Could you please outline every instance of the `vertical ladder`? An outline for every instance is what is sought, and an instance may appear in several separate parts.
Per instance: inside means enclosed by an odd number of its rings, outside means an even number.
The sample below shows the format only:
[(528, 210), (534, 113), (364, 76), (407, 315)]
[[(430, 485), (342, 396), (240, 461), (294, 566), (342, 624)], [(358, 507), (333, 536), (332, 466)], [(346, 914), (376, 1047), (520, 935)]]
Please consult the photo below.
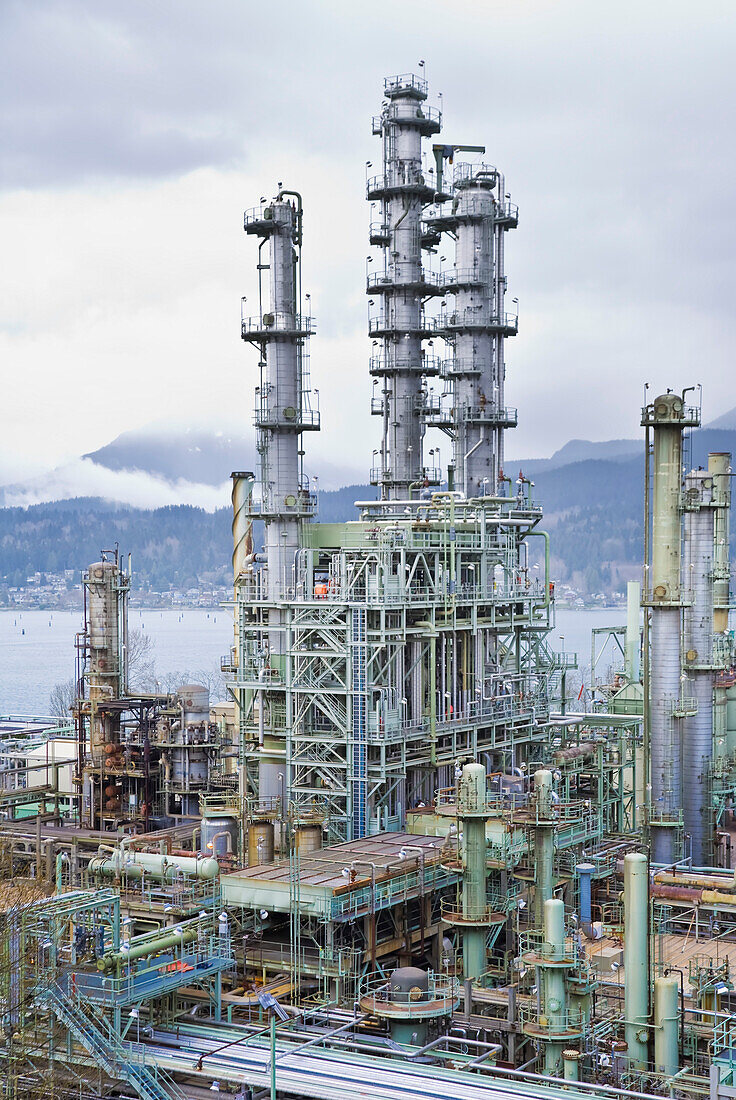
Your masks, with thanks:
[(366, 737), (367, 708), (366, 685), (367, 648), (366, 644), (367, 622), (367, 611), (363, 608), (353, 608), (351, 614), (351, 647), (352, 681), (351, 685), (352, 753), (350, 781), (352, 797), (352, 839), (360, 839), (366, 836), (367, 802), (367, 760)]

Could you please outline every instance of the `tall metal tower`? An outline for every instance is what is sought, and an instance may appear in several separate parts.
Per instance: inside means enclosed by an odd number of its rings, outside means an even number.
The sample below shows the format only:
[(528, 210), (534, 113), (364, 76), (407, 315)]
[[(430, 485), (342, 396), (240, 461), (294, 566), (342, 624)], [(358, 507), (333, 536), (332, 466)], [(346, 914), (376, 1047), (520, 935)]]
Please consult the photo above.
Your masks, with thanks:
[[(268, 618), (266, 665), (272, 682), (279, 683), (286, 659), (287, 645), (285, 634), (289, 614), (286, 601), (294, 595), (295, 559), (300, 546), (300, 524), (315, 513), (315, 500), (303, 471), (302, 432), (319, 429), (319, 412), (311, 407), (305, 344), (314, 331), (313, 317), (303, 315), (301, 279), (302, 206), (300, 194), (280, 189), (276, 199), (245, 213), (244, 232), (260, 237), (259, 256), (259, 315), (242, 318), (241, 338), (260, 349), (260, 384), (256, 392), (255, 422), (258, 433), (260, 500), (259, 514), (265, 525), (265, 570), (259, 571), (259, 595), (275, 604)], [(272, 759), (264, 749), (261, 764), (261, 795), (278, 795), (283, 782), (283, 768), (278, 751)], [(277, 692), (270, 696), (270, 706), (286, 706), (286, 700)], [(268, 270), (268, 295), (263, 295), (263, 272)], [(263, 723), (264, 693), (260, 691), (260, 722)], [(268, 243), (268, 263), (261, 261), (264, 244)]]
[(384, 417), (380, 461), (371, 472), (371, 482), (380, 486), (382, 499), (406, 499), (423, 484), (438, 484), (439, 473), (425, 468), (423, 457), (424, 418), (426, 411), (426, 377), (437, 373), (436, 361), (425, 359), (421, 342), (433, 334), (422, 315), (425, 298), (442, 293), (440, 278), (422, 269), (422, 209), (438, 199), (433, 174), (422, 169), (422, 137), (438, 133), (441, 127), (440, 111), (426, 106), (427, 81), (410, 73), (385, 79), (383, 113), (373, 120), (373, 133), (382, 137), (384, 171), (367, 182), (367, 199), (380, 202), (381, 218), (371, 226), (370, 242), (383, 248), (382, 268), (367, 275), (367, 293), (382, 300), (378, 314), (370, 317), (369, 330), (375, 344), (370, 366), (371, 374), (383, 382), (380, 398), (374, 399), (372, 410)]
[(649, 809), (653, 861), (668, 863), (681, 858), (683, 787), (681, 719), (693, 713), (693, 702), (682, 691), (681, 631), (683, 596), (681, 589), (682, 525), (681, 494), (683, 450), (683, 434), (686, 428), (699, 426), (699, 410), (685, 406), (684, 396), (667, 391), (642, 410), (642, 424), (646, 429), (646, 448), (649, 453), (651, 430), (653, 475), (651, 563), (647, 563), (646, 583), (642, 604), (651, 609), (651, 661), (645, 703), (645, 730), (649, 731), (651, 758), (651, 803)]
[[(504, 179), (491, 165), (458, 164), (453, 171), (452, 204), (444, 204), (429, 215), (428, 226), (433, 232), (449, 232), (456, 238), (455, 267), (443, 280), (447, 293), (455, 296), (454, 308), (441, 314), (438, 332), (450, 343), (453, 355), (442, 363), (442, 372), (450, 384), (452, 399), (450, 416), (443, 414), (429, 421), (449, 431), (453, 439), (453, 460), (456, 487), (470, 497), (495, 494), (503, 462), (503, 430), (517, 425), (516, 410), (504, 407), (505, 360), (504, 339), (516, 333), (518, 317), (505, 311), (506, 277), (504, 271), (504, 239), (506, 231), (518, 225), (518, 209), (506, 200)], [(437, 157), (451, 153), (458, 147), (436, 147)]]

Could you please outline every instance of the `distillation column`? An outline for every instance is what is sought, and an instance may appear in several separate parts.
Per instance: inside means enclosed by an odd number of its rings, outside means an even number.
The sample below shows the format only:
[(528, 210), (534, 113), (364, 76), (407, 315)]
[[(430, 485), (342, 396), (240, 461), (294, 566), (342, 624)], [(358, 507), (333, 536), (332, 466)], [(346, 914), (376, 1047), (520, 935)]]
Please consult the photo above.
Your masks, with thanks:
[(684, 721), (683, 755), (688, 767), (687, 781), (683, 785), (683, 821), (685, 833), (691, 837), (692, 858), (696, 866), (710, 866), (713, 862), (714, 823), (710, 797), (710, 779), (713, 749), (713, 603), (714, 513), (712, 495), (713, 480), (707, 472), (693, 471), (685, 479), (684, 522), (683, 589), (687, 597), (684, 618), (684, 666), (690, 679), (690, 691), (694, 704)]
[[(259, 237), (270, 246), (268, 264), (259, 263), (259, 273), (265, 266), (269, 272), (269, 299), (267, 307), (261, 299), (259, 316), (242, 318), (241, 337), (260, 349), (260, 378), (255, 413), (258, 438), (260, 497), (259, 515), (265, 522), (265, 581), (261, 580), (260, 598), (283, 605), (268, 611), (267, 660), (270, 678), (283, 682), (287, 661), (287, 602), (292, 589), (296, 554), (300, 545), (300, 524), (314, 513), (314, 501), (303, 475), (302, 432), (319, 429), (319, 414), (311, 409), (304, 347), (313, 330), (312, 318), (301, 313), (300, 253), (302, 236), (301, 199), (295, 192), (281, 191), (275, 200), (244, 214), (245, 232)], [(262, 797), (283, 795), (278, 776), (283, 775), (283, 744), (268, 746), (262, 738), (262, 758), (259, 767), (259, 792)], [(258, 691), (259, 723), (264, 726), (265, 691)], [(276, 688), (269, 690), (269, 700), (275, 702)], [(282, 694), (284, 709), (289, 704)]]
[(653, 430), (653, 464), (652, 549), (647, 588), (643, 602), (651, 608), (651, 658), (648, 708), (649, 715), (651, 770), (651, 802), (649, 818), (652, 829), (652, 855), (655, 862), (671, 862), (679, 857), (677, 841), (682, 803), (682, 747), (680, 723), (681, 627), (682, 598), (680, 581), (681, 563), (681, 498), (683, 435), (684, 427), (697, 426), (699, 419), (697, 410), (686, 408), (682, 396), (666, 392), (643, 410), (642, 425)]
[(371, 243), (383, 245), (382, 268), (368, 275), (367, 294), (381, 298), (380, 314), (369, 319), (369, 333), (375, 341), (382, 339), (382, 350), (371, 357), (371, 374), (384, 380), (381, 398), (372, 405), (383, 417), (380, 463), (372, 472), (371, 482), (380, 486), (382, 499), (407, 499), (414, 488), (428, 481), (436, 483), (438, 479), (423, 468), (423, 444), (426, 397), (425, 378), (430, 371), (423, 357), (422, 339), (432, 333), (424, 330), (423, 299), (442, 290), (437, 279), (432, 279), (422, 268), (421, 219), (424, 206), (437, 200), (434, 188), (424, 175), (422, 160), (422, 137), (438, 133), (441, 127), (440, 112), (426, 107), (427, 85), (425, 80), (409, 73), (384, 80), (385, 104), (382, 115), (373, 122), (373, 132), (383, 138), (383, 174), (368, 180), (367, 199), (381, 203), (381, 221), (371, 232)]
[(446, 281), (448, 293), (455, 293), (455, 308), (447, 317), (443, 335), (454, 344), (454, 357), (449, 361), (446, 372), (453, 381), (453, 458), (457, 488), (469, 497), (496, 494), (503, 460), (503, 430), (516, 425), (516, 411), (503, 408), (504, 339), (516, 331), (516, 318), (507, 318), (505, 312), (506, 281), (503, 272), (503, 243), (506, 230), (517, 224), (515, 208), (507, 207), (502, 193), (495, 201), (493, 191), (500, 181), (495, 169), (484, 166), (460, 165), (455, 170), (454, 197), (451, 215), (441, 216), (438, 223), (456, 232), (456, 268)]
[(116, 555), (115, 560), (105, 559), (90, 565), (83, 579), (87, 594), (86, 603), (85, 645), (88, 661), (85, 677), (87, 684), (87, 700), (77, 700), (77, 707), (89, 716), (89, 728), (91, 767), (85, 769), (81, 751), (79, 755), (79, 768), (84, 770), (84, 789), (90, 825), (94, 825), (96, 814), (102, 812), (104, 801), (104, 779), (106, 762), (119, 744), (119, 713), (104, 709), (104, 704), (121, 697), (126, 692), (127, 670), (127, 597), (130, 579), (120, 570)]

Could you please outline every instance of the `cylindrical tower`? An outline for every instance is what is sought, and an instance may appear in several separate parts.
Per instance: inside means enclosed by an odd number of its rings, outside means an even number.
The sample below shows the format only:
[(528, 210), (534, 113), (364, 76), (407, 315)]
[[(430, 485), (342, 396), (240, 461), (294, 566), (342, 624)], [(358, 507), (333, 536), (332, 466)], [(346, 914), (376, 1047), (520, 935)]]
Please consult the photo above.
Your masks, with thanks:
[(693, 699), (693, 706), (684, 721), (683, 753), (688, 765), (688, 780), (683, 785), (683, 821), (685, 833), (691, 837), (693, 862), (697, 865), (711, 865), (713, 861), (713, 814), (710, 802), (710, 781), (713, 750), (713, 680), (714, 660), (713, 623), (714, 610), (713, 575), (714, 533), (713, 480), (708, 472), (694, 470), (685, 479), (684, 518), (683, 592), (686, 596), (684, 619), (684, 668), (689, 678), (689, 694)]
[(421, 215), (424, 207), (438, 198), (432, 179), (422, 168), (422, 137), (438, 133), (442, 124), (439, 112), (426, 106), (427, 82), (411, 73), (387, 78), (384, 82), (385, 105), (381, 116), (373, 120), (373, 132), (383, 139), (383, 172), (367, 182), (367, 199), (380, 204), (381, 217), (371, 228), (371, 243), (383, 246), (383, 262), (368, 275), (367, 290), (374, 302), (380, 297), (379, 311), (369, 319), (369, 332), (375, 343), (370, 372), (382, 381), (381, 397), (373, 402), (373, 411), (383, 416), (383, 428), (380, 461), (372, 471), (372, 483), (380, 486), (382, 499), (404, 499), (424, 483), (436, 483), (438, 478), (424, 467), (423, 450), (424, 421), (427, 411), (426, 393), (423, 384), (427, 376), (437, 371), (423, 357), (422, 340), (432, 333), (424, 327), (423, 302), (428, 296), (441, 293), (440, 281), (422, 269)]
[(728, 629), (728, 611), (730, 596), (730, 511), (731, 453), (715, 452), (708, 455), (708, 472), (713, 480), (713, 500), (716, 507), (714, 518), (714, 633), (722, 633)]
[(436, 219), (442, 227), (454, 230), (456, 237), (456, 266), (445, 282), (448, 292), (455, 295), (454, 309), (444, 315), (443, 335), (453, 344), (454, 355), (443, 368), (453, 385), (453, 460), (456, 486), (469, 497), (496, 494), (503, 457), (503, 430), (516, 425), (516, 411), (503, 407), (504, 379), (503, 345), (505, 337), (516, 333), (516, 317), (507, 316), (505, 310), (506, 279), (503, 270), (504, 231), (517, 224), (516, 208), (507, 204), (503, 192), (495, 198), (492, 191), (501, 184), (497, 171), (489, 166), (465, 164), (455, 168), (452, 210)]
[(93, 765), (100, 765), (105, 759), (105, 744), (117, 743), (119, 717), (99, 709), (99, 705), (121, 697), (125, 690), (126, 673), (125, 664), (125, 635), (127, 619), (125, 611), (129, 581), (121, 572), (117, 560), (104, 559), (91, 565), (83, 578), (87, 593), (87, 611), (85, 636), (88, 659), (86, 675), (88, 690), (90, 721), (90, 746)]
[[(269, 292), (265, 299), (261, 287), (259, 316), (242, 318), (241, 331), (243, 339), (255, 345), (260, 351), (260, 384), (257, 391), (255, 422), (258, 432), (260, 499), (258, 513), (265, 523), (265, 579), (261, 577), (255, 587), (256, 597), (281, 605), (268, 610), (265, 661), (272, 679), (282, 681), (287, 661), (287, 601), (293, 589), (295, 558), (300, 545), (300, 523), (314, 514), (315, 501), (303, 473), (302, 432), (319, 429), (319, 412), (312, 409), (305, 348), (308, 337), (314, 333), (313, 318), (302, 313), (300, 261), (302, 234), (302, 203), (297, 192), (281, 190), (276, 199), (244, 214), (244, 230), (268, 243), (268, 263), (259, 262), (259, 287), (263, 270), (269, 270)], [(259, 791), (260, 797), (281, 796), (283, 742), (279, 733), (274, 745), (264, 731), (260, 736)], [(269, 708), (286, 713), (288, 696), (272, 687), (268, 694)], [(265, 731), (265, 691), (258, 691), (259, 724)]]
[(625, 1035), (630, 1068), (636, 1070), (646, 1069), (648, 1059), (649, 989), (650, 984), (649, 965), (649, 889), (647, 859), (642, 853), (627, 853), (624, 858), (624, 903)]
[(551, 1040), (544, 1044), (545, 1055), (544, 1072), (550, 1076), (561, 1076), (564, 1041), (551, 1041), (554, 1036), (568, 1031), (566, 975), (565, 967), (558, 965), (565, 959), (566, 951), (564, 906), (562, 900), (551, 898), (544, 903), (544, 951), (547, 955), (546, 966), (542, 969), (543, 981), (543, 1006), (546, 1028)]
[(244, 317), (240, 326), (243, 339), (257, 345), (261, 352), (260, 377), (255, 414), (260, 462), (261, 517), (265, 520), (267, 565), (265, 597), (271, 600), (283, 599), (292, 582), (295, 555), (299, 547), (299, 522), (313, 513), (312, 498), (303, 479), (301, 433), (319, 428), (319, 416), (309, 406), (304, 349), (307, 338), (314, 333), (312, 317), (302, 315), (300, 297), (301, 200), (296, 204), (287, 197), (291, 192), (280, 192), (276, 200), (245, 214), (245, 232), (268, 240), (270, 287), (267, 306), (261, 299), (261, 311), (258, 317)]
[(533, 827), (534, 835), (535, 881), (535, 897), (534, 906), (536, 927), (541, 927), (544, 921), (544, 904), (554, 896), (554, 835), (556, 824), (553, 810), (554, 798), (552, 773), (546, 769), (539, 769), (534, 776), (534, 790), (533, 794), (535, 811)]
[(458, 815), (461, 822), (463, 841), (463, 886), (462, 901), (463, 919), (468, 923), (463, 932), (464, 978), (477, 980), (486, 969), (487, 912), (486, 887), (486, 770), (482, 764), (471, 763), (464, 766), (459, 784)]
[(655, 862), (670, 862), (677, 858), (677, 841), (682, 803), (681, 661), (680, 645), (682, 600), (680, 586), (682, 449), (684, 428), (699, 424), (699, 411), (686, 407), (682, 396), (669, 392), (660, 396), (643, 410), (642, 425), (653, 430), (652, 554), (647, 587), (643, 602), (651, 607), (651, 654), (648, 708), (649, 716), (651, 775), (651, 802), (649, 818), (652, 829), (652, 854)]

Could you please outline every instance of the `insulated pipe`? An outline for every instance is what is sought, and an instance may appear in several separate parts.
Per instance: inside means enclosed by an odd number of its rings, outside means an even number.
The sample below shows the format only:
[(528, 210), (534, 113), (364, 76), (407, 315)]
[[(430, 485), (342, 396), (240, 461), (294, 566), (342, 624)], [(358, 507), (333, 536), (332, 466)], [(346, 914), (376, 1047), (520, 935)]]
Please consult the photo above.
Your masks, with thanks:
[(629, 1064), (631, 1070), (645, 1070), (648, 1062), (649, 986), (649, 889), (647, 859), (642, 853), (627, 853), (624, 858), (624, 957), (625, 979), (625, 1034)]
[(103, 955), (98, 961), (97, 966), (99, 971), (106, 972), (130, 962), (162, 952), (168, 949), (188, 944), (197, 939), (200, 929), (198, 925), (186, 927), (179, 925), (152, 940), (149, 933), (142, 937), (134, 938), (127, 947)]
[(233, 517), (232, 524), (233, 546), (232, 562), (234, 579), (236, 583), (253, 559), (252, 519), (250, 509), (252, 493), (255, 477), (252, 472), (233, 472), (231, 476), (232, 482), (232, 499)]
[(654, 1071), (672, 1077), (677, 1073), (679, 1068), (679, 983), (676, 976), (660, 976), (654, 980)]
[(627, 586), (627, 618), (625, 642), (625, 673), (628, 680), (633, 683), (639, 682), (641, 673), (640, 664), (640, 609), (641, 591), (640, 584), (636, 581), (628, 581)]
[(731, 453), (716, 452), (708, 455), (708, 472), (713, 480), (713, 498), (716, 505), (714, 520), (714, 582), (713, 589), (714, 611), (714, 632), (718, 634), (728, 630), (728, 611), (730, 599), (730, 495)]
[(664, 871), (657, 871), (654, 876), (654, 884), (667, 884), (675, 886), (691, 886), (703, 889), (713, 889), (727, 892), (736, 891), (736, 875), (706, 875), (687, 872), (679, 873)]
[(688, 764), (688, 781), (683, 784), (683, 822), (685, 831), (691, 838), (694, 865), (709, 865), (713, 862), (714, 822), (710, 796), (710, 784), (713, 749), (713, 581), (714, 513), (712, 505), (712, 477), (703, 471), (692, 471), (685, 480), (683, 587), (690, 597), (684, 611), (685, 627), (684, 666), (691, 678), (691, 692), (697, 706), (696, 712), (685, 717), (683, 733), (683, 752)]

